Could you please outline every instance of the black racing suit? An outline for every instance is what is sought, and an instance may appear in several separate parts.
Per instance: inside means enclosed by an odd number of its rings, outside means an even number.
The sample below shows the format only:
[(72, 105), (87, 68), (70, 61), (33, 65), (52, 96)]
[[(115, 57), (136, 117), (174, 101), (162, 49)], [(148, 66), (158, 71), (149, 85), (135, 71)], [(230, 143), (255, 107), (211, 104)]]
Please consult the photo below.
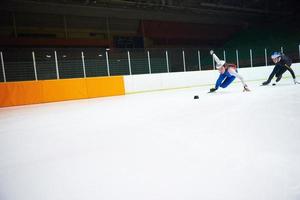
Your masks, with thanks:
[(276, 82), (279, 82), (281, 78), (283, 73), (284, 73), (288, 70), (291, 74), (294, 80), (296, 77), (293, 70), (291, 68), (292, 60), (288, 57), (286, 55), (282, 54), (281, 56), (281, 60), (275, 64), (275, 66), (267, 81), (262, 84), (265, 85), (269, 84), (274, 76), (275, 75), (277, 79), (276, 78)]

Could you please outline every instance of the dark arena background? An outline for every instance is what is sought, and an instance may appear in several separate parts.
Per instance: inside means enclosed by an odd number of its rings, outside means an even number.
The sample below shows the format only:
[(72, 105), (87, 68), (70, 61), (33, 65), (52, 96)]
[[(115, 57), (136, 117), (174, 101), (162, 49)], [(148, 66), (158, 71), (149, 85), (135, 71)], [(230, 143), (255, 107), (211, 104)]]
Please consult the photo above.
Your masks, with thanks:
[[(202, 70), (209, 70), (213, 68), (209, 50), (213, 49), (221, 55), (225, 54), (228, 61), (236, 62), (236, 50), (238, 50), (240, 67), (265, 65), (265, 49), (267, 55), (276, 50), (282, 50), (291, 56), (295, 61), (299, 62), (299, 4), (295, 1), (286, 1), (252, 0), (248, 1), (218, 0), (185, 1), (171, 0), (152, 1), (108, 0), (78, 0), (46, 1), (38, 0), (21, 0), (11, 1), (1, 1), (0, 34), (0, 46), (5, 65), (10, 67), (6, 71), (6, 81), (15, 81), (32, 80), (36, 78), (32, 69), (32, 52), (34, 52), (37, 66), (37, 80), (56, 79), (54, 52), (56, 50), (58, 62), (61, 67), (61, 78), (78, 78), (83, 76), (83, 68), (70, 66), (82, 65), (81, 56), (83, 51), (87, 67), (86, 76), (129, 75), (131, 70), (120, 67), (127, 65), (127, 51), (130, 51), (132, 60), (132, 74), (142, 74), (149, 73), (147, 57), (147, 50), (153, 60), (153, 73), (167, 72), (167, 68), (160, 65), (165, 62), (165, 51), (169, 49), (169, 71), (174, 72), (184, 71), (182, 56), (182, 49), (186, 50), (187, 71), (199, 70), (199, 59), (197, 54), (200, 54)], [(105, 52), (109, 48), (111, 66), (110, 75), (106, 69)], [(249, 52), (250, 48), (253, 54), (251, 62)], [(2, 75), (0, 81), (4, 81)]]
[(140, 0), (0, 0), (0, 200), (233, 200), (300, 200), (300, 195), (300, 47), (300, 3), (294, 0)]

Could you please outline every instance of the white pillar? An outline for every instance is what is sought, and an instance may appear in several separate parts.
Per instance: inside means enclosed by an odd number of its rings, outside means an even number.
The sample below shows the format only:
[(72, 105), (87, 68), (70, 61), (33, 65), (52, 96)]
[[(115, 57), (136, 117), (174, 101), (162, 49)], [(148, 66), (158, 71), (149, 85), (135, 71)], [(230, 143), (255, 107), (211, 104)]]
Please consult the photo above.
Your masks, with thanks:
[(110, 71), (109, 60), (109, 56), (107, 50), (106, 53), (106, 57), (107, 71), (109, 77), (110, 75)]
[[(199, 72), (201, 69), (201, 55), (199, 49), (198, 51), (198, 62)], [(299, 47), (300, 49), (300, 44)]]
[(36, 82), (38, 80), (37, 73), (36, 65), (35, 54), (33, 50), (32, 52), (33, 64), (35, 77)]
[(298, 46), (299, 50), (299, 59), (300, 57), (300, 45)]
[(167, 70), (168, 74), (170, 72), (169, 67), (168, 53), (166, 50), (165, 55), (166, 53), (166, 58)]
[(129, 51), (127, 52), (128, 58), (129, 72), (130, 76), (131, 74), (132, 76), (131, 65), (130, 52)]
[(182, 51), (183, 61), (184, 73), (186, 71), (186, 67), (185, 58), (185, 53), (186, 52)]
[(226, 53), (224, 49), (223, 51), (223, 56), (225, 63), (226, 61)]
[(147, 52), (148, 64), (149, 70), (149, 74), (153, 73), (151, 71), (151, 67), (150, 54), (148, 50)]
[(58, 66), (57, 53), (58, 52), (54, 51), (55, 61), (56, 69), (57, 79), (60, 79)]
[(253, 66), (253, 60), (252, 53), (252, 49), (250, 49), (250, 62), (252, 68)]
[(85, 53), (81, 52), (82, 63), (83, 69), (84, 78), (86, 78), (86, 68), (85, 63), (84, 54)]
[(216, 69), (215, 66), (215, 62), (213, 56), (212, 57), (213, 67), (214, 71)]
[[(6, 76), (4, 64), (3, 53), (1, 52), (0, 51), (1, 63), (3, 75), (3, 79), (5, 83), (6, 81)], [(299, 47), (300, 49), (300, 46)]]
[(283, 47), (281, 47), (281, 53), (285, 53), (283, 51)]
[(238, 50), (236, 50), (236, 54), (237, 66), (239, 69), (239, 54)]
[(268, 65), (267, 54), (267, 49), (266, 48), (264, 49), (265, 53), (265, 65), (267, 66)]

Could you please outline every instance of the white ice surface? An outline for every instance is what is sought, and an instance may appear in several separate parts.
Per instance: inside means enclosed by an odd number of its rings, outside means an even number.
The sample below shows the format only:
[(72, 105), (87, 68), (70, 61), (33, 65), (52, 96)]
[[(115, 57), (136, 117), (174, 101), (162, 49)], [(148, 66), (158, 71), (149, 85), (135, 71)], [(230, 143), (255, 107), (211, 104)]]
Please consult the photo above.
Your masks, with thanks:
[[(300, 200), (300, 85), (292, 85), (292, 79), (280, 81), (282, 85), (259, 87), (257, 82), (248, 83), (252, 91), (248, 93), (241, 92), (241, 84), (235, 84), (214, 94), (207, 94), (208, 87), (138, 94), (123, 96), (5, 108), (0, 109), (0, 200), (7, 200)], [(192, 99), (195, 94), (199, 94), (199, 100)]]

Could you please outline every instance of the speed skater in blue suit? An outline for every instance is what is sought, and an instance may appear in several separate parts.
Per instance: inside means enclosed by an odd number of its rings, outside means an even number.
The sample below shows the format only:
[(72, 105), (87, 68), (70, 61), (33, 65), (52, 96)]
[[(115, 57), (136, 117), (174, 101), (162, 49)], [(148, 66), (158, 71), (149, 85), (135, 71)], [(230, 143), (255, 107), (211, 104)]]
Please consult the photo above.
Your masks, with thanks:
[(220, 74), (215, 84), (215, 87), (210, 89), (210, 92), (214, 92), (220, 88), (218, 87), (224, 88), (228, 87), (235, 79), (236, 78), (237, 78), (242, 82), (244, 90), (242, 91), (250, 91), (243, 78), (239, 73), (238, 75), (237, 66), (234, 64), (227, 64), (224, 60), (220, 60), (216, 55), (212, 49), (210, 52), (210, 53), (213, 57), (215, 62), (216, 62), (216, 67), (220, 73)]

